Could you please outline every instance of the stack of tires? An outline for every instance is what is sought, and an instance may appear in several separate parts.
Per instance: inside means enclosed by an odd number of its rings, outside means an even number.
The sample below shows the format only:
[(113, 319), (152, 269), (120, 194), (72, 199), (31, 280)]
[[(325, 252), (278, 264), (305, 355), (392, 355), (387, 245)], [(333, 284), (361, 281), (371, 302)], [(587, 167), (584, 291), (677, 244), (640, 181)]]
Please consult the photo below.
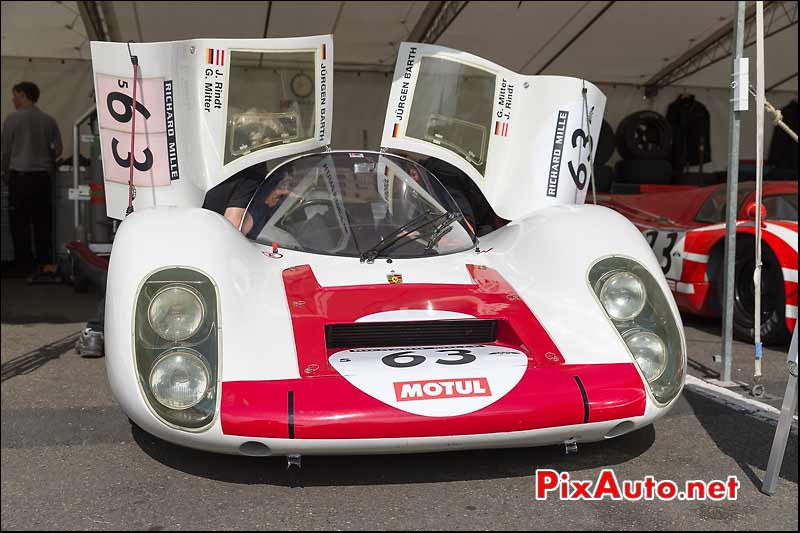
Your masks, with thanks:
[(616, 178), (619, 182), (635, 184), (671, 184), (673, 175), (670, 160), (672, 145), (672, 129), (664, 116), (654, 111), (640, 111), (627, 116), (619, 125), (616, 132), (616, 143), (617, 149), (623, 159), (616, 164)]
[(608, 122), (603, 120), (596, 150), (593, 169), (596, 191), (600, 193), (610, 192), (614, 178), (614, 171), (607, 163), (614, 153), (615, 147), (615, 143), (614, 130)]

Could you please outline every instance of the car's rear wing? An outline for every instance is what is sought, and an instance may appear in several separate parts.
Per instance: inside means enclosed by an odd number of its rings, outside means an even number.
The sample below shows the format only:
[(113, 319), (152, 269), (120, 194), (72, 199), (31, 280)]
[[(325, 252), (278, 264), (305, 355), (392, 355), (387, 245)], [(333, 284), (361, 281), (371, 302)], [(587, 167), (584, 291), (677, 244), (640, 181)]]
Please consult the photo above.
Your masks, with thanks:
[(602, 122), (606, 99), (596, 86), (582, 79), (553, 76), (530, 76), (520, 75), (474, 55), (434, 45), (403, 43), (400, 47), (382, 137), (382, 148), (418, 153), (443, 160), (459, 168), (475, 182), (498, 215), (513, 220), (550, 205), (583, 203), (588, 189), (593, 158)]
[(130, 148), (133, 119), (133, 69), (131, 55), (136, 56), (138, 64), (134, 144), (133, 179), (135, 190), (134, 209), (151, 206), (200, 206), (207, 191), (237, 172), (260, 162), (284, 157), (329, 145), (331, 136), (333, 46), (329, 36), (279, 39), (204, 39), (157, 43), (123, 43), (91, 42), (108, 217), (124, 218), (129, 201)]

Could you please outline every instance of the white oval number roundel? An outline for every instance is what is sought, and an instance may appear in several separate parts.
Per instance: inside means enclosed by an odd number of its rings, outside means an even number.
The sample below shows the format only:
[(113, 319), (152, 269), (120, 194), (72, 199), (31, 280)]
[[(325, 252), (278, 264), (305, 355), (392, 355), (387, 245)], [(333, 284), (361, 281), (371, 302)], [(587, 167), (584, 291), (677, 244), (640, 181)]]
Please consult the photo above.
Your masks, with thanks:
[(490, 405), (510, 392), (522, 378), (528, 363), (525, 353), (507, 347), (484, 345), (460, 345), (454, 346), (351, 349), (338, 352), (330, 356), (329, 363), (355, 387), (386, 404), (410, 413), (434, 417), (456, 416), (474, 412)]

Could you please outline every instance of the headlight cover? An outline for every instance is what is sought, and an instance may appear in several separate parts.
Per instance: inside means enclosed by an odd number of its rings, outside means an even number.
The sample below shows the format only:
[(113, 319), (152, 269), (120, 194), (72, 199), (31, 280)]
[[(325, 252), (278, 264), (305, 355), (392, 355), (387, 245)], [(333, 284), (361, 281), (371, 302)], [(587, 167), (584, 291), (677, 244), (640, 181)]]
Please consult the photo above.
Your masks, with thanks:
[(210, 427), (216, 412), (218, 389), (219, 346), (217, 320), (217, 290), (210, 278), (198, 271), (183, 267), (170, 267), (151, 274), (143, 283), (137, 298), (135, 320), (135, 356), (140, 389), (151, 410), (167, 424), (188, 431), (202, 431)]
[(148, 320), (151, 328), (163, 339), (171, 341), (183, 341), (193, 336), (202, 325), (205, 312), (205, 308), (201, 297), (197, 291), (184, 284), (172, 284), (164, 287), (158, 291), (148, 307)]
[(209, 390), (211, 372), (200, 354), (191, 350), (176, 349), (163, 354), (154, 364), (150, 373), (149, 386), (156, 399), (161, 405), (174, 410), (184, 410), (196, 405), (205, 397)]
[(613, 320), (631, 320), (637, 317), (644, 307), (646, 302), (646, 293), (644, 285), (637, 275), (627, 271), (612, 272), (605, 279), (601, 279), (601, 285), (599, 296), (602, 304)]
[(631, 330), (625, 333), (623, 338), (642, 371), (648, 382), (652, 382), (659, 378), (666, 368), (667, 362), (667, 349), (665, 343), (659, 336), (652, 332), (643, 330)]
[[(678, 321), (672, 310), (669, 299), (650, 272), (639, 263), (627, 257), (614, 256), (600, 260), (591, 267), (588, 274), (589, 285), (595, 293), (601, 306), (619, 333), (648, 383), (653, 396), (659, 404), (667, 404), (677, 396), (683, 384), (686, 364), (685, 348)], [(600, 294), (611, 279), (618, 280), (622, 286), (628, 286), (631, 290), (635, 285), (630, 276), (637, 278), (645, 290), (645, 301), (638, 313), (631, 317), (632, 312), (611, 314)], [(622, 306), (630, 311), (635, 310), (635, 306)]]

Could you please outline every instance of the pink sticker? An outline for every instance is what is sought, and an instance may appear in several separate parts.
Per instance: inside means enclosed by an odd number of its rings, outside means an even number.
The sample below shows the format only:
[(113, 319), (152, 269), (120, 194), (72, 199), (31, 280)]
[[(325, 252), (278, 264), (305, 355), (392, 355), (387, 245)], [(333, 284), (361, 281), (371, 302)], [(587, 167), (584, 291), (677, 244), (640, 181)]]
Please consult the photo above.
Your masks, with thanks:
[[(97, 99), (100, 128), (112, 130), (130, 132), (131, 128), (132, 108), (132, 79), (97, 75), (97, 87), (99, 94)], [(164, 88), (164, 79), (160, 78), (138, 79), (137, 93), (136, 97), (137, 101), (136, 131), (141, 132), (160, 133), (166, 131)]]
[[(135, 123), (134, 168), (134, 185), (148, 187), (162, 187), (171, 185), (170, 155), (168, 151), (168, 144), (164, 94), (166, 81), (162, 78), (138, 79), (135, 109), (136, 115)], [(99, 123), (101, 134), (104, 174), (107, 181), (128, 184), (130, 173), (131, 132), (134, 112), (132, 78), (97, 75)], [(177, 172), (172, 174), (177, 177)]]
[[(137, 133), (134, 148), (134, 186), (150, 186), (161, 187), (170, 185), (169, 162), (167, 150), (167, 133)], [(113, 131), (105, 131), (101, 138), (105, 180), (114, 182), (127, 184), (130, 176), (130, 148), (131, 137), (129, 133)]]

